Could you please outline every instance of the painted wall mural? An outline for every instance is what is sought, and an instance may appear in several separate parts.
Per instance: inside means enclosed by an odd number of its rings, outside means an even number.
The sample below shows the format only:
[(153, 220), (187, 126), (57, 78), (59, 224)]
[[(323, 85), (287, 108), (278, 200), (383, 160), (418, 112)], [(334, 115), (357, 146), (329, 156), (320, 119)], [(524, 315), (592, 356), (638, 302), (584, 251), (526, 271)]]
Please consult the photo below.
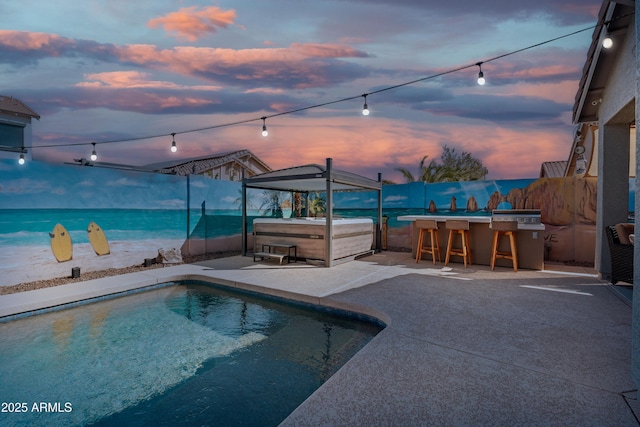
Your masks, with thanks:
[[(240, 249), (241, 245), (241, 182), (214, 180), (199, 176), (188, 177), (69, 165), (55, 165), (32, 161), (20, 166), (12, 160), (0, 160), (0, 286), (71, 275), (74, 267), (84, 272), (142, 264), (145, 258), (155, 258), (159, 251), (173, 248), (192, 254)], [(436, 213), (440, 215), (489, 215), (494, 208), (534, 208), (542, 210), (542, 220), (547, 226), (546, 238), (551, 256), (560, 259), (593, 259), (596, 178), (566, 178), (558, 179), (483, 181), (427, 184), (415, 183), (383, 186), (383, 215), (387, 217), (388, 243), (389, 248), (410, 249), (409, 223), (396, 220), (402, 215)], [(334, 214), (344, 217), (376, 217), (376, 193), (367, 191), (336, 193), (334, 199)], [(249, 190), (249, 218), (278, 214), (287, 217), (293, 215), (291, 195), (286, 192), (278, 196), (278, 207), (271, 206), (276, 199), (262, 190)]]

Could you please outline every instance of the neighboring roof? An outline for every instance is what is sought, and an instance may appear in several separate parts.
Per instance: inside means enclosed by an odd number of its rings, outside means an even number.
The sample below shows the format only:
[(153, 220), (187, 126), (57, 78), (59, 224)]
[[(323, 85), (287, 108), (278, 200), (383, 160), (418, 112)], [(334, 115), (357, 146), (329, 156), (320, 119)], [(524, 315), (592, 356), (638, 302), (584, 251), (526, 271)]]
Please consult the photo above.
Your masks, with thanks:
[(35, 118), (39, 120), (40, 116), (23, 103), (17, 99), (12, 97), (0, 95), (0, 113), (4, 114), (20, 116), (25, 117)]
[(315, 164), (301, 166), (283, 169), (265, 173), (244, 179), (243, 182), (247, 187), (286, 191), (314, 192), (319, 191), (326, 191), (327, 178), (329, 177), (332, 183), (333, 190), (338, 191), (363, 189), (378, 190), (382, 187), (381, 182), (348, 172), (339, 170), (329, 167), (329, 172), (326, 167)]
[(148, 165), (145, 168), (167, 173), (171, 172), (179, 175), (196, 174), (202, 171), (209, 170), (224, 164), (248, 157), (254, 161), (264, 170), (271, 171), (270, 167), (248, 150), (239, 150), (235, 151), (187, 159), (183, 159)]
[(616, 62), (615, 57), (620, 53), (620, 49), (602, 49), (602, 40), (608, 33), (614, 35), (616, 39), (622, 40), (626, 34), (628, 26), (634, 18), (632, 14), (635, 9), (635, 0), (604, 0), (599, 13), (597, 24), (592, 36), (592, 41), (587, 56), (575, 101), (573, 111), (573, 123), (579, 123), (594, 122), (598, 120), (597, 113), (604, 88)]
[(565, 176), (565, 172), (568, 162), (566, 161), (551, 161), (547, 162), (543, 162), (541, 168), (540, 174), (540, 178), (559, 178)]

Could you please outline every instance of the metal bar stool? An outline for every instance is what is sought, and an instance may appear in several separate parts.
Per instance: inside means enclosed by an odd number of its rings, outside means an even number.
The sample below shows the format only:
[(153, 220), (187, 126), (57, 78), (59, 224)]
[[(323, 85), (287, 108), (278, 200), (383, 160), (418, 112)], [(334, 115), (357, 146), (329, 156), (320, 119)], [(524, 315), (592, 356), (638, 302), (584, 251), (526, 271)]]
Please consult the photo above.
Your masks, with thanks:
[[(518, 267), (517, 254), (517, 250), (515, 234), (518, 228), (518, 221), (492, 221), (490, 227), (493, 231), (493, 237), (491, 261), (491, 267), (494, 271), (497, 258), (501, 258), (508, 259), (512, 261), (514, 271), (517, 272)], [(504, 235), (509, 237), (510, 251), (499, 251), (500, 240)]]
[[(459, 256), (463, 258), (465, 269), (467, 266), (467, 261), (470, 265), (472, 263), (470, 246), (469, 235), (469, 220), (447, 220), (444, 227), (449, 230), (448, 243), (445, 261), (445, 265), (448, 265), (451, 256)], [(453, 241), (458, 234), (461, 238), (461, 248), (453, 248)]]
[[(436, 254), (437, 252), (438, 261), (441, 261), (441, 256), (439, 242), (437, 222), (434, 220), (416, 220), (415, 225), (419, 230), (419, 234), (416, 252), (416, 264), (420, 261), (423, 253), (432, 254), (433, 264), (436, 264)], [(425, 242), (425, 235), (429, 235), (430, 240), (429, 242)], [(424, 245), (427, 243), (427, 246)]]

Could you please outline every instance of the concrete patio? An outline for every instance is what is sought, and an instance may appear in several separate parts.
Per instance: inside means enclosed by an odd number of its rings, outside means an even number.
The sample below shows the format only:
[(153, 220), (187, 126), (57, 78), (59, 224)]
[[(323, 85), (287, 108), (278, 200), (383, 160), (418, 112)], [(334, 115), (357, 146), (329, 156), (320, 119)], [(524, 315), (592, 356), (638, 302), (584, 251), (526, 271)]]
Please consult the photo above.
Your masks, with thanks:
[(252, 258), (239, 256), (153, 270), (10, 295), (0, 296), (0, 317), (77, 300), (185, 278), (204, 279), (227, 285), (360, 312), (379, 318), (388, 326), (289, 416), (282, 426), (425, 425), (560, 425), (637, 426), (639, 410), (635, 383), (631, 380), (631, 303), (603, 282), (588, 268), (554, 266), (552, 270), (536, 271), (499, 268), (492, 272), (488, 266), (434, 265), (428, 261), (415, 262), (408, 253), (385, 252), (327, 269), (300, 262), (280, 266), (272, 261), (254, 262)]

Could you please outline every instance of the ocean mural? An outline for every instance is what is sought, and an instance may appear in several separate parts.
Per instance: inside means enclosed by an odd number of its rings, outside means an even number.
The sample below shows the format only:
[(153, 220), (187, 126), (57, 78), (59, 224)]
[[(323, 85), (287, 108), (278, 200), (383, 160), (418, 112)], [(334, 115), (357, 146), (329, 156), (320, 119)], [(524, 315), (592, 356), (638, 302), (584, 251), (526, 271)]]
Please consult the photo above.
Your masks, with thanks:
[[(184, 177), (170, 175), (70, 165), (56, 165), (32, 161), (21, 166), (10, 160), (1, 160), (0, 165), (0, 277), (0, 285), (9, 285), (48, 278), (69, 276), (73, 267), (79, 267), (83, 272), (142, 264), (146, 258), (156, 258), (160, 249), (180, 248), (193, 232), (202, 217), (203, 209), (240, 215), (241, 183), (214, 181), (200, 176)], [(61, 225), (70, 241), (72, 253), (70, 261), (60, 262), (56, 259), (54, 239), (57, 224)], [(103, 231), (109, 246), (109, 254), (99, 255), (92, 246), (89, 232), (91, 223), (95, 223)], [(233, 233), (225, 230), (216, 230), (221, 235)]]
[[(56, 165), (34, 161), (21, 165), (10, 159), (0, 160), (0, 286), (71, 275), (72, 268), (80, 268), (83, 272), (142, 264), (146, 258), (155, 258), (161, 249), (183, 249), (211, 252), (240, 247), (242, 224), (242, 186), (240, 182), (215, 180), (201, 176), (182, 176), (72, 165)], [(391, 247), (409, 249), (409, 223), (396, 220), (401, 215), (490, 215), (493, 208), (537, 208), (542, 210), (542, 220), (549, 226), (544, 240), (565, 252), (574, 245), (576, 233), (591, 233), (595, 222), (595, 179), (520, 179), (426, 184), (422, 182), (382, 186), (383, 213)], [(265, 190), (248, 189), (249, 233), (253, 217), (280, 215), (286, 217), (294, 216), (292, 196), (289, 192), (279, 192), (278, 197)], [(377, 196), (375, 191), (350, 191), (334, 193), (334, 214), (339, 217), (369, 217), (377, 221)], [(57, 261), (53, 241), (57, 223), (64, 228), (72, 253), (68, 261)], [(100, 229), (108, 249), (99, 251), (92, 246), (89, 229)], [(630, 181), (630, 201), (634, 197), (635, 189)], [(272, 206), (274, 199), (279, 206)]]

